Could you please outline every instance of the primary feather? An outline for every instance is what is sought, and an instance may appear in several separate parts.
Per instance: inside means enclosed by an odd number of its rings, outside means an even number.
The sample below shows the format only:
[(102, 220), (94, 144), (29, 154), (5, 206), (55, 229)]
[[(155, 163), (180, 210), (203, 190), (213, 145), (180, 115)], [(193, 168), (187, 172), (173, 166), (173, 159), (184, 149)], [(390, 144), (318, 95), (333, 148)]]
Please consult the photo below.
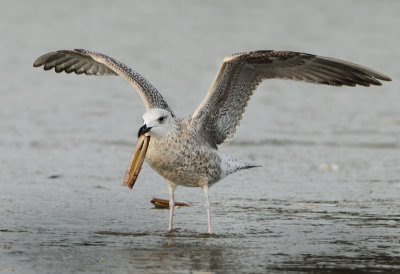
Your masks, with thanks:
[(232, 138), (241, 119), (250, 98), (258, 86), (263, 80), (276, 78), (293, 80), (337, 86), (353, 86), (360, 85), (365, 86), (382, 84), (377, 80), (391, 81), (389, 77), (367, 68), (345, 61), (303, 53), (287, 51), (264, 50), (235, 54), (225, 57), (216, 76), (204, 100), (192, 115), (192, 124), (196, 128), (201, 140), (205, 140), (210, 145), (215, 148), (220, 144), (227, 142)]

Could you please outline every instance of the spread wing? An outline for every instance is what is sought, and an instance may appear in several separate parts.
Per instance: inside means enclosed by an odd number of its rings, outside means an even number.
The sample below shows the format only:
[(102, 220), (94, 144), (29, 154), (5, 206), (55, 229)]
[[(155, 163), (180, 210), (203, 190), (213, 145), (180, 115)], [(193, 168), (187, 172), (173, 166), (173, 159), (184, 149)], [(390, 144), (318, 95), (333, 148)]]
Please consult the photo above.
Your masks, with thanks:
[(122, 63), (114, 59), (103, 54), (81, 49), (76, 49), (72, 50), (62, 50), (45, 54), (41, 56), (34, 62), (33, 66), (38, 67), (44, 65), (44, 70), (49, 70), (54, 68), (57, 73), (64, 71), (67, 73), (75, 72), (76, 74), (97, 75), (95, 76), (106, 75), (118, 75), (125, 79), (139, 94), (143, 99), (146, 109), (157, 108), (165, 109), (171, 112), (174, 117), (174, 114), (162, 96), (152, 84), (139, 74)]
[(378, 80), (391, 81), (389, 77), (367, 68), (345, 61), (303, 53), (284, 51), (276, 51), (268, 50), (234, 54), (226, 57), (223, 61), (214, 81), (210, 89), (200, 105), (192, 115), (191, 122), (200, 140), (215, 148), (220, 144), (229, 141), (235, 133), (250, 98), (259, 84), (265, 79), (279, 78), (337, 86), (359, 86), (382, 85)]

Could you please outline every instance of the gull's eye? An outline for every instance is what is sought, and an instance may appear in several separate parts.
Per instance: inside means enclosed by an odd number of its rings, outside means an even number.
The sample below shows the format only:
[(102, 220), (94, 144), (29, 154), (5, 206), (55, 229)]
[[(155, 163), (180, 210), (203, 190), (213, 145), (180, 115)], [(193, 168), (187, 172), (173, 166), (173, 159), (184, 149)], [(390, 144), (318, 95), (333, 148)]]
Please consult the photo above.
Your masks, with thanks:
[(167, 117), (165, 116), (161, 116), (163, 117), (158, 118), (158, 122), (161, 123), (163, 123)]

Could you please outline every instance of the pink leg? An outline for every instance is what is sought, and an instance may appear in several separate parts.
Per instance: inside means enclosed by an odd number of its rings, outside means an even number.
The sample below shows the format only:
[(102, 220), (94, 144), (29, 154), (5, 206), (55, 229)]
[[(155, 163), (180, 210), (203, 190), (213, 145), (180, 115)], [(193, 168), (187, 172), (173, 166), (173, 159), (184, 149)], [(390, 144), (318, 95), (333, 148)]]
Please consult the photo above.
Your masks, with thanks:
[(210, 209), (211, 209), (209, 201), (208, 192), (208, 185), (206, 185), (202, 187), (203, 192), (205, 196), (205, 205), (208, 217), (208, 233), (211, 234), (211, 214)]
[(174, 193), (176, 186), (176, 185), (169, 182), (168, 183), (168, 187), (170, 194), (169, 206), (170, 208), (170, 214), (169, 225), (168, 232), (172, 232), (173, 228), (173, 217), (175, 205)]

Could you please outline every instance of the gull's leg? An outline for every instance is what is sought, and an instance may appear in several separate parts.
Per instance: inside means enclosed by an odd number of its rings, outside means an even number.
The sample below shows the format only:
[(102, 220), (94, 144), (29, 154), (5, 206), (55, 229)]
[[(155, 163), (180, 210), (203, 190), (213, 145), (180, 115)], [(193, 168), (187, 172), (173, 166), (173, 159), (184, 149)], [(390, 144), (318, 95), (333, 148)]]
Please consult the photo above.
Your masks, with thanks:
[(173, 217), (175, 205), (174, 193), (176, 186), (176, 185), (171, 182), (168, 181), (168, 187), (170, 195), (169, 205), (170, 209), (170, 213), (169, 224), (168, 232), (172, 232), (173, 228)]
[(202, 186), (202, 188), (205, 198), (205, 205), (208, 217), (208, 233), (211, 234), (211, 217), (210, 208), (211, 210), (208, 194), (208, 185), (206, 184)]

